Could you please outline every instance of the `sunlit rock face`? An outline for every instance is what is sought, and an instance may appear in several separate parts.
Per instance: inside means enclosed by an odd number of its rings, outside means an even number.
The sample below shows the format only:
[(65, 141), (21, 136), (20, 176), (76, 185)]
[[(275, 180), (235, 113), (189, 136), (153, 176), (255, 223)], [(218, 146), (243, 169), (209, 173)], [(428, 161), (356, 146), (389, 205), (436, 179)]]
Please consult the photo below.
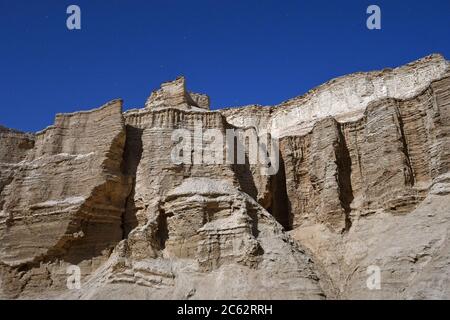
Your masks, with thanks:
[(152, 92), (150, 96), (145, 103), (145, 107), (153, 110), (171, 107), (180, 108), (185, 110), (200, 111), (209, 111), (210, 107), (209, 97), (207, 95), (189, 92), (186, 91), (185, 77), (180, 77), (173, 81), (164, 83), (163, 82), (160, 89)]
[[(57, 114), (54, 125), (32, 135), (0, 127), (0, 298), (132, 299), (233, 299), (246, 298), (269, 299), (411, 299), (448, 298), (450, 265), (448, 234), (450, 214), (449, 132), (450, 116), (450, 64), (440, 55), (432, 55), (402, 67), (375, 72), (353, 74), (332, 80), (302, 96), (272, 107), (251, 106), (210, 111), (209, 96), (187, 91), (184, 77), (165, 83), (150, 95), (143, 108), (123, 112), (121, 100), (114, 100), (97, 109), (69, 114)], [(277, 139), (278, 170), (272, 175), (263, 175), (259, 165), (249, 162), (250, 150), (245, 153), (245, 163), (228, 162), (212, 163), (178, 163), (173, 161), (174, 131), (193, 132), (192, 143), (196, 143), (195, 131), (199, 122), (203, 131), (211, 130), (224, 136), (231, 130), (256, 133), (258, 140), (266, 133)], [(368, 270), (379, 270), (379, 286), (370, 291)], [(80, 287), (68, 286), (71, 270), (79, 270)], [(200, 154), (205, 155), (212, 150), (202, 140)], [(223, 154), (235, 147), (228, 142), (223, 144)]]

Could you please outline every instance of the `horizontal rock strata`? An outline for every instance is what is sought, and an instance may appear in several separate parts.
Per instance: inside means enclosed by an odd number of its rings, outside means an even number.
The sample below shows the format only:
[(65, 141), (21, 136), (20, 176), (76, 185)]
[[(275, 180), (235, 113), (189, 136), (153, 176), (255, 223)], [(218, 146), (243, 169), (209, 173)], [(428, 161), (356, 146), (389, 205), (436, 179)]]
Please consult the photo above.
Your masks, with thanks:
[[(123, 112), (120, 99), (90, 111), (56, 115), (55, 124), (40, 132), (31, 134), (0, 127), (0, 298), (135, 299), (243, 299), (360, 299), (415, 299), (448, 298), (450, 263), (448, 236), (450, 204), (450, 73), (449, 64), (442, 56), (432, 55), (402, 67), (375, 72), (353, 74), (332, 80), (302, 96), (272, 107), (252, 106), (211, 111), (209, 96), (187, 91), (184, 77), (165, 83), (150, 95), (143, 108)], [(188, 162), (173, 161), (176, 130), (189, 134), (189, 143), (200, 148), (182, 155)], [(367, 286), (368, 268), (375, 267), (381, 271), (380, 287), (373, 291)], [(221, 150), (212, 149), (213, 138), (204, 140), (209, 131), (224, 136)], [(81, 287), (75, 289), (68, 286), (71, 270), (80, 270)], [(251, 163), (253, 153), (271, 155), (269, 163)], [(230, 140), (226, 138), (229, 131), (243, 133)], [(237, 162), (241, 146), (245, 151), (242, 163)], [(258, 149), (251, 150), (251, 137), (258, 143)], [(215, 161), (230, 154), (233, 161)], [(214, 151), (218, 157), (206, 162)], [(267, 175), (269, 167), (279, 169)], [(201, 135), (196, 135), (200, 123)]]

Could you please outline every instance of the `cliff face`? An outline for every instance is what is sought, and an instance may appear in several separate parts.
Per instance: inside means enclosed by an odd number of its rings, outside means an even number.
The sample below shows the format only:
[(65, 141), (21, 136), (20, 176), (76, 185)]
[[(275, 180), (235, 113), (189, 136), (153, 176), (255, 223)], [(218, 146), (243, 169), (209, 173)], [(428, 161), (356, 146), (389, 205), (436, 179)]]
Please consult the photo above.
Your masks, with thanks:
[[(315, 299), (332, 298), (448, 298), (450, 265), (448, 234), (450, 211), (449, 137), (450, 113), (450, 65), (442, 56), (434, 55), (396, 69), (350, 75), (333, 80), (302, 96), (273, 107), (255, 106), (209, 111), (209, 99), (206, 95), (187, 92), (183, 78), (166, 83), (149, 97), (144, 108), (122, 112), (121, 100), (113, 101), (96, 110), (56, 116), (54, 125), (37, 134), (26, 134), (0, 127), (0, 297), (11, 298), (244, 298)], [(67, 270), (74, 266), (81, 269), (81, 289), (71, 290), (67, 286)], [(381, 271), (380, 288), (372, 291), (367, 286), (367, 268), (374, 265)], [(174, 162), (174, 149), (180, 138), (195, 150), (176, 152), (188, 161)], [(272, 156), (266, 163), (252, 162), (253, 154)], [(239, 148), (246, 149), (243, 160), (239, 161)], [(267, 167), (276, 168), (273, 174), (267, 174)], [(239, 132), (234, 139), (226, 134)], [(264, 141), (267, 132), (271, 138)]]
[[(121, 110), (121, 101), (114, 101), (97, 110), (65, 115), (58, 115), (53, 126), (33, 136), (23, 135), (19, 138), (27, 143), (28, 151), (20, 157), (11, 157), (2, 161), (1, 180), (0, 249), (1, 255), (2, 291), (8, 296), (17, 296), (21, 294), (37, 294), (55, 281), (64, 281), (66, 275), (57, 269), (60, 262), (84, 265), (91, 271), (95, 271), (95, 263), (101, 263), (123, 236), (122, 223), (122, 216), (125, 210), (125, 201), (130, 188), (128, 181), (121, 171), (122, 156), (125, 145), (125, 130)], [(4, 145), (8, 146), (11, 138), (6, 135)]]

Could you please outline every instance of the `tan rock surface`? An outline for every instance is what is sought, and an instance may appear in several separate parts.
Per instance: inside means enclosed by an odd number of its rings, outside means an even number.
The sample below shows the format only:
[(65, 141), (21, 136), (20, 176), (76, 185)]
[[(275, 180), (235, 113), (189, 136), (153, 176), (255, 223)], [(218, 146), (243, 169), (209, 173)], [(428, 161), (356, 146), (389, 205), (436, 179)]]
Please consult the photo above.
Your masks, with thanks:
[[(450, 135), (450, 64), (440, 55), (432, 55), (402, 67), (378, 72), (358, 73), (332, 80), (302, 96), (273, 107), (252, 106), (211, 111), (207, 95), (188, 92), (183, 77), (165, 83), (148, 98), (144, 108), (122, 112), (122, 103), (118, 99), (92, 111), (57, 115), (53, 126), (35, 134), (27, 134), (0, 127), (0, 298), (137, 299), (203, 299), (207, 298), (316, 299), (329, 298), (411, 299), (450, 298), (450, 254), (448, 242), (450, 210)], [(224, 136), (228, 130), (241, 129), (247, 133), (256, 132), (260, 140), (267, 131), (279, 139), (280, 168), (276, 175), (263, 175), (259, 164), (245, 163), (176, 163), (171, 159), (174, 143), (172, 135), (175, 129), (194, 132), (199, 121), (205, 129), (215, 129)], [(381, 270), (380, 290), (370, 290), (366, 284), (370, 265)], [(67, 288), (68, 266), (81, 269), (81, 289)], [(201, 156), (211, 152), (207, 144), (201, 143)], [(228, 140), (223, 146), (224, 153), (231, 148)], [(195, 152), (188, 157), (195, 160)]]

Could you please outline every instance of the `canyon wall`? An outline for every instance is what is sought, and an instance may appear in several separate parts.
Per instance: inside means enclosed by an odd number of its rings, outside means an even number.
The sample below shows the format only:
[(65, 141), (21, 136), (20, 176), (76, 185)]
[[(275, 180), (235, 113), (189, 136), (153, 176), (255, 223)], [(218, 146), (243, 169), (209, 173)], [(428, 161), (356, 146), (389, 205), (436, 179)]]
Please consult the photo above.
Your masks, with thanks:
[[(450, 114), (450, 65), (442, 56), (432, 55), (402, 67), (375, 72), (353, 74), (335, 79), (301, 96), (273, 107), (251, 106), (211, 111), (209, 96), (187, 91), (184, 77), (164, 84), (150, 95), (144, 107), (123, 112), (121, 100), (115, 100), (92, 111), (56, 115), (55, 124), (41, 132), (28, 134), (0, 127), (0, 298), (147, 299), (258, 298), (262, 299), (449, 298), (450, 266), (448, 235), (450, 212), (449, 136)], [(244, 138), (253, 135), (265, 154), (273, 146), (279, 147), (268, 163), (252, 163), (251, 143)], [(174, 162), (174, 147), (186, 138), (201, 151), (181, 154), (187, 162)], [(372, 266), (381, 269), (381, 288), (371, 291), (367, 286), (367, 269)], [(81, 288), (73, 290), (66, 285), (72, 267), (81, 269)], [(236, 161), (239, 147), (247, 148), (241, 164)], [(244, 133), (231, 141), (225, 138), (230, 131)], [(233, 161), (219, 161), (231, 150), (234, 155)], [(277, 168), (275, 174), (266, 174), (268, 165)], [(212, 149), (213, 141), (222, 143), (223, 149)], [(223, 141), (207, 135), (212, 131), (223, 137)], [(214, 161), (205, 161), (212, 152), (218, 152)], [(268, 133), (272, 140), (263, 140)]]

